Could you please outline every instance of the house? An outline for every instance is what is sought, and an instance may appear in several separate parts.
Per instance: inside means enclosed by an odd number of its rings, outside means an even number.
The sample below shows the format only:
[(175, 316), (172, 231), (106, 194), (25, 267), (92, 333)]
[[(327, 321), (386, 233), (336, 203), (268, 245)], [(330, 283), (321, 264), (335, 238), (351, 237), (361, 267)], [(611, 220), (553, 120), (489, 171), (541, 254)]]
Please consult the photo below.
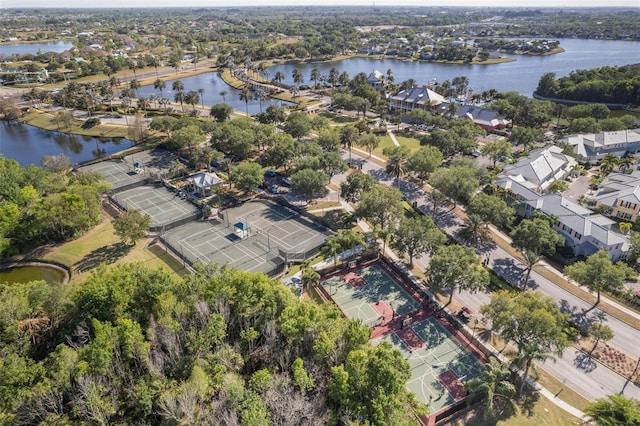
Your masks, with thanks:
[(385, 84), (385, 77), (383, 73), (378, 70), (374, 70), (367, 78), (367, 83), (372, 86), (376, 89), (378, 90), (382, 89)]
[(486, 109), (470, 105), (460, 105), (457, 110), (456, 114), (458, 118), (466, 118), (472, 120), (477, 125), (481, 127), (488, 132), (494, 132), (499, 130), (503, 130), (511, 126), (512, 121), (501, 115), (495, 110)]
[(416, 84), (410, 89), (400, 91), (398, 94), (390, 97), (389, 102), (389, 106), (390, 110), (405, 113), (414, 109), (429, 110), (445, 102), (445, 98), (427, 87), (427, 85), (420, 87)]
[(553, 229), (563, 236), (566, 247), (570, 248), (575, 256), (589, 256), (601, 249), (606, 250), (613, 261), (626, 259), (630, 248), (629, 237), (619, 232), (615, 221), (594, 212), (557, 194), (540, 195), (533, 191), (524, 184), (522, 176), (503, 176), (496, 181), (497, 186), (507, 190), (508, 194), (507, 199), (508, 204), (515, 204), (516, 210), (521, 216), (529, 217), (536, 211), (544, 214), (554, 220)]
[(559, 140), (559, 144), (567, 144), (572, 147), (578, 159), (583, 161), (598, 162), (608, 154), (612, 154), (618, 157), (636, 154), (640, 149), (640, 128), (619, 131), (603, 132), (596, 134), (578, 134), (569, 136)]
[(516, 164), (505, 166), (500, 176), (518, 176), (517, 181), (531, 190), (538, 193), (544, 192), (552, 182), (565, 178), (577, 164), (575, 159), (563, 153), (561, 148), (557, 146), (549, 146), (549, 147), (533, 150), (529, 155), (518, 160)]
[(640, 171), (635, 171), (630, 174), (620, 173), (612, 173), (605, 178), (600, 185), (598, 191), (595, 196), (596, 206), (607, 206), (610, 210), (610, 216), (618, 218), (626, 221), (635, 222), (640, 212)]
[(214, 173), (203, 172), (199, 172), (191, 176), (186, 179), (188, 183), (189, 188), (189, 192), (193, 193), (194, 195), (198, 195), (203, 198), (210, 194), (213, 187), (222, 183), (224, 181)]

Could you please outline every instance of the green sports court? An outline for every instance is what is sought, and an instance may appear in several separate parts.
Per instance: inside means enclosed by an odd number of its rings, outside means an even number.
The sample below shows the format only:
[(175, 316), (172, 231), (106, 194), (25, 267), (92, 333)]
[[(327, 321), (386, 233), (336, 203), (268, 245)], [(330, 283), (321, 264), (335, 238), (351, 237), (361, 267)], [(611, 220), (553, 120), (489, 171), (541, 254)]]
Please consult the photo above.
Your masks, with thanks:
[(465, 398), (464, 385), (469, 379), (479, 376), (483, 370), (478, 351), (456, 337), (455, 331), (446, 319), (438, 318), (421, 295), (413, 291), (384, 261), (377, 261), (364, 267), (350, 269), (331, 276), (324, 280), (321, 287), (325, 296), (329, 296), (348, 318), (360, 319), (364, 325), (373, 326), (372, 341), (375, 345), (385, 340), (401, 351), (411, 368), (411, 377), (407, 385), (408, 389), (414, 393), (419, 401), (429, 406), (431, 413), (437, 413)]

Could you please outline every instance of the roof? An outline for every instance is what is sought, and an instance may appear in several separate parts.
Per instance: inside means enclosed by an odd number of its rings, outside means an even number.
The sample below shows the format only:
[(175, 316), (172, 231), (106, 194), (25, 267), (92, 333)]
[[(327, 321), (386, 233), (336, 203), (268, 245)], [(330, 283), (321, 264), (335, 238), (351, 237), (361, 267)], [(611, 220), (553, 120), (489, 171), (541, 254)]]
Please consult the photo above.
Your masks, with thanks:
[(506, 126), (511, 123), (511, 120), (507, 119), (499, 114), (498, 111), (478, 107), (470, 105), (462, 105), (458, 107), (456, 114), (458, 118), (469, 118), (477, 124), (489, 127), (496, 127), (500, 125)]
[(502, 174), (515, 176), (519, 175), (536, 186), (541, 189), (545, 189), (552, 181), (563, 178), (572, 166), (576, 164), (575, 159), (562, 153), (562, 149), (557, 146), (550, 146), (550, 147), (534, 150), (526, 157), (520, 159), (516, 164), (507, 166), (503, 170)]
[(421, 87), (415, 86), (409, 89), (400, 91), (399, 93), (391, 97), (390, 100), (393, 101), (417, 104), (439, 105), (445, 101), (444, 97), (426, 87)]
[(630, 147), (635, 145), (640, 146), (640, 128), (636, 129), (607, 132), (572, 135), (560, 140), (574, 147), (575, 154), (588, 158), (600, 157), (610, 153), (621, 157)]
[(618, 204), (618, 200), (629, 202), (635, 204), (640, 204), (640, 171), (635, 171), (630, 174), (618, 173), (613, 173), (609, 175), (603, 180), (595, 197), (597, 203), (604, 204), (612, 207)]
[(250, 228), (250, 226), (245, 222), (238, 222), (234, 224), (234, 228), (244, 231), (248, 231)]
[(187, 181), (200, 188), (205, 188), (213, 186), (222, 183), (222, 179), (218, 177), (215, 173), (201, 172), (193, 175), (187, 178)]

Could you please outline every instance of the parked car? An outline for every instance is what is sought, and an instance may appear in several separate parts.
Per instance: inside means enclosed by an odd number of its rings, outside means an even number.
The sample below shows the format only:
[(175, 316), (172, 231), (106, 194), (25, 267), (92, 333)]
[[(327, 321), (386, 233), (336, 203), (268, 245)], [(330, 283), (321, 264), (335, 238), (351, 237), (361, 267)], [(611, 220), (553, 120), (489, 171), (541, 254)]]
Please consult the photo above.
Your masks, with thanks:
[(288, 186), (291, 186), (292, 182), (290, 178), (288, 177), (284, 177), (282, 180), (283, 183)]
[(272, 170), (271, 171), (270, 169), (265, 171), (264, 175), (268, 177), (274, 177), (276, 176), (276, 172)]
[(270, 188), (270, 192), (273, 194), (277, 194), (279, 193), (279, 189), (277, 185), (272, 185)]

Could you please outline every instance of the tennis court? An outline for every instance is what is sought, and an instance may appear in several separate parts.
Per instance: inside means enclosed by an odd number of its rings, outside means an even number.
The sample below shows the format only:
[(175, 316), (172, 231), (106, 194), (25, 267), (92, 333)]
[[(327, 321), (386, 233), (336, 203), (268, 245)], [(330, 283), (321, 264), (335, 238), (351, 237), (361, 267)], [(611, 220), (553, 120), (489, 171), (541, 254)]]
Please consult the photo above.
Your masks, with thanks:
[(388, 334), (375, 342), (388, 341), (402, 352), (411, 368), (412, 375), (407, 384), (408, 389), (414, 393), (419, 401), (428, 405), (433, 414), (465, 397), (464, 385), (467, 381), (480, 375), (483, 371), (483, 367), (479, 360), (434, 317), (430, 317), (402, 329)]
[(137, 210), (143, 214), (147, 214), (152, 218), (152, 227), (166, 226), (177, 221), (192, 217), (194, 220), (201, 216), (200, 208), (187, 201), (181, 199), (172, 191), (162, 185), (150, 185), (138, 186), (113, 195), (112, 198), (127, 210)]
[[(206, 221), (197, 221), (177, 227), (164, 233), (163, 238), (179, 253), (193, 264), (214, 262), (220, 264), (225, 264), (245, 271), (270, 273), (285, 261), (282, 256), (282, 252), (287, 253), (309, 252), (320, 247), (327, 239), (326, 231), (318, 225), (303, 219), (296, 213), (269, 201), (260, 200), (245, 203), (241, 206), (225, 210), (222, 218)], [(241, 224), (242, 232), (238, 232), (237, 224)]]
[(100, 173), (104, 177), (106, 181), (110, 182), (114, 190), (140, 182), (152, 176), (161, 176), (167, 173), (171, 162), (177, 158), (176, 154), (158, 149), (139, 152), (125, 156), (122, 159), (108, 160), (80, 167), (80, 170)]
[(395, 318), (418, 310), (421, 305), (412, 297), (378, 264), (373, 264), (350, 272), (343, 275), (336, 275), (322, 282), (323, 286), (347, 317), (360, 319), (366, 325), (375, 326), (387, 323)]

